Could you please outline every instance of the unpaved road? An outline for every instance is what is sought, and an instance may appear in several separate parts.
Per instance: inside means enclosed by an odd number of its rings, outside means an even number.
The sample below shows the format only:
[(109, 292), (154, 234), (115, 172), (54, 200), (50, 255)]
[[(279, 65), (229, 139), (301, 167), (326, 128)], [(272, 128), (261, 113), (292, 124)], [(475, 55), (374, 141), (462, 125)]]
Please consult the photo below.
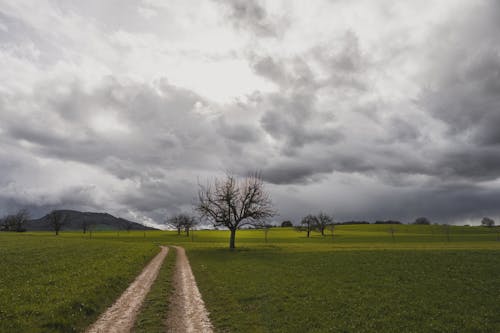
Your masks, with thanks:
[(198, 289), (187, 257), (185, 251), (182, 247), (175, 247), (177, 252), (176, 266), (173, 281), (174, 291), (170, 300), (169, 311), (166, 322), (167, 332), (180, 333), (210, 333), (214, 331), (208, 317), (208, 313), (205, 308), (201, 295)]
[(161, 247), (160, 253), (152, 259), (150, 263), (146, 266), (142, 272), (113, 305), (104, 312), (98, 319), (86, 332), (91, 333), (115, 333), (128, 332), (132, 329), (137, 314), (145, 297), (150, 289), (158, 274), (160, 268), (168, 252), (168, 247)]

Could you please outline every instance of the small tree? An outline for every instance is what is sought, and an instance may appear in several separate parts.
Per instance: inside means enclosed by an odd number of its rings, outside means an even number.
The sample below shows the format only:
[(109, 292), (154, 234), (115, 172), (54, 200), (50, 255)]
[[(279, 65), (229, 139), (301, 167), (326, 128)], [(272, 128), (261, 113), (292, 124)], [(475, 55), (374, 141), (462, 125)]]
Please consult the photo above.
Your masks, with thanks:
[(166, 222), (166, 225), (176, 229), (178, 234), (179, 236), (184, 228), (187, 236), (189, 236), (189, 232), (190, 230), (197, 222), (194, 218), (186, 214), (179, 214), (169, 218)]
[(167, 220), (165, 224), (176, 229), (178, 234), (179, 235), (180, 235), (182, 228), (182, 222), (177, 216), (173, 216)]
[(287, 220), (285, 222), (284, 220), (281, 224), (281, 227), (293, 227), (293, 225), (291, 221)]
[(29, 214), (27, 210), (25, 209), (20, 209), (16, 214), (8, 215), (1, 220), (1, 223), (0, 230), (5, 231), (23, 232), (27, 230), (24, 228), (24, 224), (29, 220)]
[(326, 235), (324, 233), (326, 228), (328, 225), (333, 223), (333, 218), (330, 216), (322, 212), (321, 212), (316, 216), (314, 216), (314, 226), (321, 234), (322, 236)]
[(258, 225), (266, 219), (276, 215), (269, 195), (264, 189), (264, 182), (258, 173), (239, 180), (234, 175), (226, 174), (225, 179), (215, 179), (213, 184), (209, 184), (205, 186), (200, 185), (198, 193), (199, 202), (196, 208), (200, 215), (213, 223), (214, 227), (221, 226), (227, 227), (230, 231), (229, 249), (234, 249), (236, 231), (243, 226), (248, 225)]
[(133, 228), (134, 226), (134, 222), (121, 218), (119, 218), (119, 226), (125, 230), (126, 230), (128, 234)]
[(64, 225), (66, 221), (66, 215), (61, 211), (53, 210), (48, 216), (48, 222), (51, 227), (55, 232), (56, 236), (57, 236)]
[(414, 224), (421, 225), (429, 225), (431, 224), (430, 220), (425, 217), (421, 217), (417, 218), (414, 222)]
[(310, 236), (310, 234), (314, 227), (316, 222), (316, 217), (312, 215), (306, 215), (301, 221), (301, 227), (303, 227), (299, 230), (303, 231), (302, 230), (306, 231), (308, 239)]
[(481, 226), (490, 227), (494, 227), (495, 225), (495, 221), (492, 219), (488, 217), (484, 217), (481, 222)]
[(84, 213), (82, 217), (81, 227), (84, 234), (86, 234), (87, 231), (91, 232), (95, 224), (95, 223), (88, 215), (88, 213)]
[(185, 213), (183, 218), (184, 220), (183, 226), (186, 233), (186, 236), (189, 237), (191, 229), (192, 230), (197, 224), (198, 226), (198, 220), (194, 217), (186, 214)]

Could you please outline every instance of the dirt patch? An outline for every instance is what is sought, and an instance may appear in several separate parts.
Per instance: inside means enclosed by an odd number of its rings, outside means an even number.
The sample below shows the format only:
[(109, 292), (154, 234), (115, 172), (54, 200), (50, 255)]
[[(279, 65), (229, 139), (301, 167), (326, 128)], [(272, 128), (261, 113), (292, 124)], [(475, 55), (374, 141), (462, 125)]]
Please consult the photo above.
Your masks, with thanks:
[(177, 251), (176, 265), (173, 280), (174, 291), (170, 300), (169, 311), (166, 322), (167, 332), (182, 333), (191, 333), (198, 332), (209, 333), (213, 332), (213, 328), (210, 322), (205, 306), (198, 288), (187, 257), (185, 251), (182, 247), (175, 247)]
[(160, 253), (154, 257), (135, 280), (112, 306), (105, 311), (91, 327), (87, 329), (86, 333), (109, 333), (128, 332), (132, 329), (138, 312), (145, 297), (150, 289), (158, 274), (160, 268), (168, 252), (168, 247), (161, 247)]

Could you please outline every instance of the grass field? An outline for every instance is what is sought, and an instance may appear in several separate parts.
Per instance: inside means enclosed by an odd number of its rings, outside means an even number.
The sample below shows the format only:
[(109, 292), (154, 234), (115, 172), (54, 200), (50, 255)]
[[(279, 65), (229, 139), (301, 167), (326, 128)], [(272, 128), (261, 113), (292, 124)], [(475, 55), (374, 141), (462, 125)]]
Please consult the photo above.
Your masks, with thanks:
[(79, 234), (55, 236), (49, 233), (18, 234), (14, 233), (0, 233), (0, 332), (75, 332), (80, 331), (95, 320), (98, 315), (113, 302), (135, 277), (146, 263), (158, 252), (158, 247), (150, 242), (126, 242), (114, 240), (82, 239)]
[[(63, 233), (58, 237), (43, 233), (21, 234), (0, 233), (0, 248), (2, 260), (0, 264), (0, 332), (21, 332), (78, 331), (92, 322), (98, 314), (120, 294), (141, 268), (158, 250), (158, 244), (177, 244), (186, 248), (197, 280), (216, 330), (220, 332), (402, 332), (500, 332), (500, 244), (494, 229), (474, 227), (451, 227), (448, 236), (442, 226), (395, 226), (394, 240), (387, 225), (337, 226), (334, 237), (315, 234), (310, 239), (292, 229), (275, 228), (269, 231), (267, 243), (261, 230), (237, 231), (236, 251), (228, 251), (228, 231), (195, 231), (193, 239), (171, 232), (96, 232), (93, 239), (83, 239), (81, 233)], [(156, 315), (168, 307), (166, 295), (169, 291), (169, 281), (174, 259), (171, 252), (136, 326), (136, 331), (156, 331), (163, 318)]]
[(500, 244), (494, 231), (486, 228), (452, 227), (448, 236), (442, 226), (396, 226), (394, 241), (386, 225), (339, 226), (333, 239), (329, 236), (322, 237), (316, 234), (310, 239), (291, 229), (272, 229), (265, 244), (263, 231), (244, 231), (237, 234), (239, 250), (232, 252), (226, 250), (225, 238), (212, 232), (197, 232), (194, 242), (185, 244), (201, 291), (218, 331), (226, 332), (500, 332)]

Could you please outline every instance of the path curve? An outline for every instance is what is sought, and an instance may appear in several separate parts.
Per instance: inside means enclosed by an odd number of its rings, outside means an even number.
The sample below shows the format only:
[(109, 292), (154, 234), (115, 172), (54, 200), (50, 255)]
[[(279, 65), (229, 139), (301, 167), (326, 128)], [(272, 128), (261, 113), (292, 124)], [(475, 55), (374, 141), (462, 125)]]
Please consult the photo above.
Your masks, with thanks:
[(170, 300), (169, 311), (166, 322), (167, 332), (182, 333), (213, 333), (213, 328), (209, 319), (207, 311), (199, 291), (186, 254), (184, 248), (175, 246), (177, 254), (176, 265), (173, 280), (174, 291)]
[(112, 306), (105, 311), (91, 327), (87, 329), (86, 333), (114, 333), (129, 332), (133, 327), (138, 312), (144, 299), (156, 278), (163, 262), (168, 253), (168, 248), (162, 246), (159, 254), (154, 257), (135, 280)]

